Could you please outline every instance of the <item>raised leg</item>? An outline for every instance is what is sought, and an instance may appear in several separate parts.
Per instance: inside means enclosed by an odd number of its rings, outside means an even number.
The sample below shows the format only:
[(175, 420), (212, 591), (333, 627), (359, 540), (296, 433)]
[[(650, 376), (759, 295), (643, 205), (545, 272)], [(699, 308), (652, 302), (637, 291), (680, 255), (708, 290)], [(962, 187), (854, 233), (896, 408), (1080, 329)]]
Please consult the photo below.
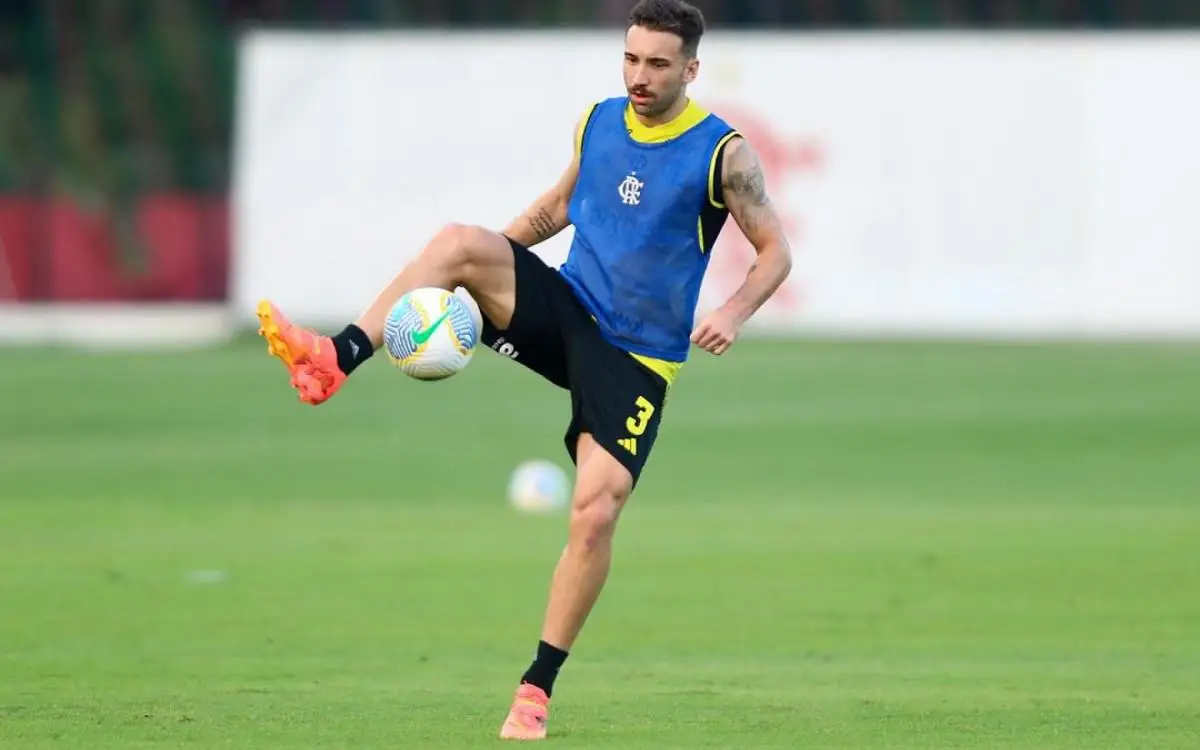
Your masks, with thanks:
[(415, 288), (429, 286), (452, 290), (459, 286), (465, 287), (480, 306), (481, 312), (502, 329), (511, 321), (515, 304), (515, 273), (512, 247), (505, 236), (480, 227), (452, 224), (441, 230), (429, 243), (379, 294), (358, 320), (335, 336), (324, 336), (291, 323), (275, 305), (266, 300), (259, 303), (260, 334), (268, 341), (268, 351), (283, 362), (291, 375), (291, 384), (299, 392), (301, 400), (312, 405), (322, 403), (335, 393), (354, 369), (368, 359), (382, 342), (385, 320), (391, 308), (403, 294)]

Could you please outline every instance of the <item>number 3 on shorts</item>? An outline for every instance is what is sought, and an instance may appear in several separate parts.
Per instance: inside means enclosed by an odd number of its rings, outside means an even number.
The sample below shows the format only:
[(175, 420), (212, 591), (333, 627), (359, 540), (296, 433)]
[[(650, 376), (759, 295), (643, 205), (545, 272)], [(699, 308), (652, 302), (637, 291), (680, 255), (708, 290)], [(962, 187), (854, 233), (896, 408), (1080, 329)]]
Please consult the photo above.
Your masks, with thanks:
[(645, 432), (649, 421), (655, 411), (655, 407), (648, 399), (643, 396), (639, 396), (636, 400), (635, 405), (638, 409), (636, 415), (627, 419), (626, 426), (629, 433), (634, 436), (640, 436)]

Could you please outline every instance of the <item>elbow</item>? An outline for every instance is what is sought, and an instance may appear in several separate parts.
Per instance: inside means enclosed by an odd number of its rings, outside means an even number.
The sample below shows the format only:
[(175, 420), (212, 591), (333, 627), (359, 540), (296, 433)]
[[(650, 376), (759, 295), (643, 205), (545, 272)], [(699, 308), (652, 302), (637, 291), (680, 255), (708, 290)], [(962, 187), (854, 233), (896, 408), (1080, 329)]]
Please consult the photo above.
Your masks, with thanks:
[(773, 245), (777, 260), (778, 276), (781, 283), (784, 280), (789, 276), (793, 266), (792, 252), (789, 244), (785, 238), (781, 236), (777, 240)]
[(569, 196), (561, 196), (555, 205), (554, 215), (557, 225), (564, 228), (569, 225)]

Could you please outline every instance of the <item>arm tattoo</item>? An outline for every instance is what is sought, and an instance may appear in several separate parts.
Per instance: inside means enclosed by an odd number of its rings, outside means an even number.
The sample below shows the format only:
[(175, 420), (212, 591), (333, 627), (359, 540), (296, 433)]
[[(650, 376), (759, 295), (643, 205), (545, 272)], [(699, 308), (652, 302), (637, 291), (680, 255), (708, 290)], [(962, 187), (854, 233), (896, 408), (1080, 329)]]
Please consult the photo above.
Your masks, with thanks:
[(556, 230), (555, 223), (551, 215), (543, 208), (539, 208), (536, 212), (527, 219), (536, 236), (539, 241), (543, 241), (554, 235)]
[(723, 186), (726, 193), (736, 200), (744, 200), (748, 206), (765, 206), (769, 201), (766, 191), (762, 166), (757, 155), (748, 142), (743, 141), (731, 156)]

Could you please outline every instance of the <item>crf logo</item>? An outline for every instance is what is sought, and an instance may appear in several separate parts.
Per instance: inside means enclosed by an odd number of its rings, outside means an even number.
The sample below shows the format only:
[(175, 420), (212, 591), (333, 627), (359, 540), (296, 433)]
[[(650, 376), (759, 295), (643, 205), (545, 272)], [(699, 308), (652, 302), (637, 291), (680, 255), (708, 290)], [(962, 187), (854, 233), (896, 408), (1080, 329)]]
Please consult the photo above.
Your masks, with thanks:
[(516, 360), (519, 354), (511, 342), (506, 342), (502, 336), (492, 345), (492, 349), (501, 355)]
[(640, 202), (640, 194), (645, 183), (636, 177), (636, 172), (632, 172), (618, 185), (618, 192), (624, 204), (629, 205), (638, 205)]

